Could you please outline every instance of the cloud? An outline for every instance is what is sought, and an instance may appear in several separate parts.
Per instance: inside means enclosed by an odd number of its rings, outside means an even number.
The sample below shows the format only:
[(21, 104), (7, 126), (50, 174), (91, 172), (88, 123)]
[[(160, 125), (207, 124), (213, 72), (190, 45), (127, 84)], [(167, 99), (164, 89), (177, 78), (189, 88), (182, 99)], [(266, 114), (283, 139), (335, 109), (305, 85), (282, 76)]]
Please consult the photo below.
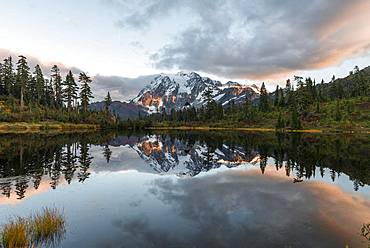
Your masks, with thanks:
[[(92, 90), (94, 94), (94, 101), (99, 101), (103, 100), (106, 95), (109, 90), (113, 100), (121, 100), (121, 101), (130, 99), (136, 95), (155, 75), (141, 76), (137, 78), (129, 78), (117, 76), (103, 76), (98, 74), (96, 75), (89, 75), (93, 77)], [(32, 73), (37, 64), (41, 65), (44, 75), (49, 76), (52, 65), (58, 65), (61, 71), (62, 76), (66, 75), (70, 69), (75, 75), (77, 81), (78, 74), (84, 70), (82, 70), (76, 67), (70, 66), (65, 65), (59, 62), (46, 62), (42, 61), (36, 57), (25, 54)], [(0, 61), (10, 56), (12, 56), (14, 64), (15, 64), (18, 58), (18, 54), (9, 50), (0, 48)], [(132, 45), (140, 46), (140, 43), (135, 43)]]
[(117, 1), (111, 0), (110, 3), (120, 7), (126, 14), (119, 20), (120, 26), (127, 27), (137, 30), (147, 28), (160, 19), (167, 18), (173, 13), (187, 11), (189, 19), (196, 20), (194, 24), (183, 30), (179, 26), (179, 32), (174, 39), (151, 56), (155, 67), (168, 69), (179, 68), (186, 70), (196, 70), (224, 77), (245, 78), (257, 79), (276, 76), (299, 70), (308, 70), (319, 69), (338, 64), (344, 60), (362, 54), (370, 49), (370, 27), (367, 23), (370, 12), (370, 0), (339, 0), (335, 1), (323, 0), (306, 1), (302, 0), (290, 0), (284, 1), (272, 0), (256, 1), (232, 0), (228, 1), (214, 0), (205, 0), (201, 1), (193, 0), (184, 1), (178, 0), (142, 0), (133, 4), (127, 1)]
[[(64, 65), (63, 63), (57, 62), (46, 62), (42, 61), (38, 58), (27, 54), (21, 54), (27, 57), (27, 60), (32, 72), (34, 71), (34, 67), (38, 64), (41, 68), (45, 76), (46, 75), (50, 75), (50, 71), (53, 65), (57, 65), (61, 71), (61, 75), (66, 75), (70, 69), (73, 73), (77, 74), (81, 72), (82, 72), (82, 70), (76, 67)], [(4, 59), (10, 56), (12, 57), (14, 65), (15, 65), (18, 59), (19, 54), (9, 50), (0, 48), (0, 57), (1, 63), (3, 59)]]
[(348, 245), (355, 247), (362, 247), (361, 238), (358, 234), (364, 220), (370, 217), (368, 211), (369, 201), (365, 198), (345, 192), (335, 185), (315, 181), (293, 184), (292, 179), (286, 176), (283, 170), (277, 171), (270, 165), (263, 176), (259, 169), (247, 170), (234, 170), (188, 179), (159, 178), (153, 181), (148, 198), (154, 197), (170, 208), (165, 215), (153, 215), (156, 204), (152, 204), (146, 214), (131, 215), (129, 218), (116, 221), (115, 226), (122, 231), (121, 240), (114, 246), (135, 247), (245, 247), (246, 243), (253, 247), (338, 247)]
[(99, 98), (94, 100), (102, 100), (106, 95), (108, 90), (112, 97), (112, 99), (121, 101), (125, 101), (131, 99), (137, 95), (139, 91), (151, 81), (156, 75), (152, 75), (140, 76), (136, 78), (129, 78), (117, 76), (104, 76), (97, 74), (99, 75), (94, 76), (94, 82), (92, 86), (92, 89)]

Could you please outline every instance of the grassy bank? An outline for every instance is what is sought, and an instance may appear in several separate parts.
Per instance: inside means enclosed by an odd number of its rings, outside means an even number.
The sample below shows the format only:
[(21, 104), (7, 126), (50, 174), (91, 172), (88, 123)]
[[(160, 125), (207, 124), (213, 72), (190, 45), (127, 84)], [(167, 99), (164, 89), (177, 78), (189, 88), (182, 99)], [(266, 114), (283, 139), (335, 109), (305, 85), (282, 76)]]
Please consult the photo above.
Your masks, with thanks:
[(49, 122), (30, 123), (26, 122), (0, 122), (0, 133), (26, 133), (46, 131), (55, 131), (57, 132), (72, 131), (99, 130), (100, 126), (96, 124), (75, 124), (71, 123)]

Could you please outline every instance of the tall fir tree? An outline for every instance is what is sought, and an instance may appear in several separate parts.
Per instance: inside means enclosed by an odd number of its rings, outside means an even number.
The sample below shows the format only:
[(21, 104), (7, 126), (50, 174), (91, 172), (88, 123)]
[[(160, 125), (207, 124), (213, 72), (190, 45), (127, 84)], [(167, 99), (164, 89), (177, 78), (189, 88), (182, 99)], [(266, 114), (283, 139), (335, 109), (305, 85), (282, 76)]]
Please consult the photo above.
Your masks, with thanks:
[(202, 95), (206, 102), (206, 111), (205, 109), (206, 117), (207, 119), (211, 118), (213, 114), (214, 109), (215, 105), (214, 107), (213, 93), (211, 88), (209, 87), (207, 88), (206, 88)]
[(43, 101), (45, 105), (49, 107), (54, 107), (55, 105), (54, 100), (54, 95), (52, 79), (48, 80), (45, 80), (44, 97), (43, 96), (44, 100)]
[(290, 80), (289, 78), (286, 82), (286, 85), (284, 90), (285, 96), (285, 100), (287, 105), (291, 105), (291, 101), (292, 97), (291, 95), (292, 89), (292, 85)]
[(311, 78), (307, 78), (304, 82), (301, 77), (297, 77), (296, 81), (298, 86), (296, 91), (294, 92), (295, 94), (295, 99), (298, 110), (299, 113), (304, 115), (304, 116), (308, 114), (308, 110), (309, 106), (314, 100), (312, 95), (311, 94), (311, 90), (313, 83)]
[(60, 74), (60, 70), (57, 65), (54, 65), (51, 70), (51, 79), (53, 83), (54, 99), (54, 103), (56, 108), (59, 109), (63, 107), (63, 96), (62, 79)]
[(20, 105), (22, 109), (24, 106), (24, 100), (26, 93), (27, 95), (26, 89), (27, 89), (30, 78), (30, 73), (29, 71), (30, 69), (27, 62), (27, 58), (25, 56), (21, 55), (20, 54), (17, 64), (17, 73), (16, 77), (17, 79), (17, 83), (16, 92), (19, 97), (20, 101)]
[(80, 98), (82, 110), (85, 112), (87, 112), (90, 99), (93, 98), (93, 97), (90, 85), (92, 82), (91, 78), (84, 73), (82, 71), (79, 76), (79, 81), (81, 85)]
[(15, 81), (15, 76), (13, 70), (13, 63), (12, 58), (11, 56), (5, 59), (4, 58), (3, 69), (3, 77), (4, 91), (5, 95), (12, 95), (12, 92)]
[(74, 103), (77, 98), (77, 95), (78, 87), (76, 83), (72, 72), (70, 71), (69, 71), (64, 82), (63, 83), (64, 88), (63, 89), (63, 98), (65, 101), (67, 105), (67, 108), (69, 112), (71, 111)]
[(263, 112), (267, 112), (269, 109), (269, 98), (266, 87), (265, 88), (265, 84), (263, 81), (260, 91), (260, 96), (259, 109)]
[(279, 105), (280, 107), (284, 107), (285, 106), (285, 102), (284, 91), (280, 86), (279, 91)]
[(208, 87), (203, 93), (202, 97), (203, 95), (203, 97), (206, 101), (207, 105), (210, 104), (213, 99), (213, 93), (210, 87)]
[(32, 76), (31, 76), (29, 81), (27, 85), (26, 92), (27, 92), (26, 99), (28, 103), (37, 103), (37, 97), (36, 82), (36, 78)]
[(43, 73), (41, 68), (38, 64), (37, 66), (36, 64), (34, 73), (35, 85), (36, 100), (38, 104), (44, 104), (45, 86), (45, 81)]
[(110, 95), (110, 92), (108, 91), (107, 95), (104, 100), (105, 108), (105, 109), (108, 113), (109, 109), (109, 108), (112, 103), (112, 99)]

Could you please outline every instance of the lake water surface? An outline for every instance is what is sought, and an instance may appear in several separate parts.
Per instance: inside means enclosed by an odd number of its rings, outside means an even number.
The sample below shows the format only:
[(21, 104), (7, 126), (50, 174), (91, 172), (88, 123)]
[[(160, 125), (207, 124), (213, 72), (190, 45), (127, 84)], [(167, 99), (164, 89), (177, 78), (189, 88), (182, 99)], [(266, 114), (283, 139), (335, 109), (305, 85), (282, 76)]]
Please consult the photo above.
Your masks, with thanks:
[(370, 135), (328, 135), (306, 134), (277, 135), (269, 133), (197, 132), (122, 134), (104, 132), (100, 133), (65, 134), (40, 134), (0, 135), (0, 226), (14, 216), (28, 216), (46, 207), (56, 207), (64, 212), (66, 219), (66, 233), (56, 247), (346, 247), (368, 247), (369, 243), (361, 234), (362, 225), (370, 222)]

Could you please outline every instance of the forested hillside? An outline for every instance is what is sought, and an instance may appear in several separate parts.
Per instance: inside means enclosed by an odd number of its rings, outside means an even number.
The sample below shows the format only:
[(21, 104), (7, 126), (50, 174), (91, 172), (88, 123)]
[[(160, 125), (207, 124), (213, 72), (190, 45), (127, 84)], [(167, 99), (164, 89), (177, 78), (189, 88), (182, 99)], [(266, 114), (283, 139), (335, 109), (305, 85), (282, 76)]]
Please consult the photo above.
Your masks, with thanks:
[(242, 104), (236, 104), (232, 102), (225, 106), (214, 102), (211, 91), (205, 91), (203, 96), (206, 100), (206, 104), (200, 108), (188, 107), (178, 111), (164, 112), (145, 117), (137, 121), (129, 120), (123, 124), (128, 127), (140, 128), (150, 126), (199, 126), (222, 127), (264, 127), (275, 128), (279, 130), (292, 129), (310, 129), (314, 128), (323, 129), (363, 129), (370, 128), (370, 66), (361, 70), (356, 66), (345, 78), (337, 79), (333, 76), (331, 82), (317, 82), (310, 78), (295, 76), (293, 81), (287, 80), (285, 87), (277, 87), (274, 92), (268, 94), (264, 82), (261, 87), (259, 102), (253, 103), (248, 99)]
[[(93, 96), (91, 89), (92, 80), (86, 73), (82, 72), (77, 76), (70, 71), (63, 78), (59, 68), (56, 64), (50, 70), (50, 76), (45, 76), (39, 64), (31, 69), (25, 56), (20, 55), (17, 62), (15, 64), (12, 57), (5, 58), (0, 65), (0, 122), (36, 122), (45, 121), (69, 123), (79, 123), (109, 125), (114, 124), (116, 118), (109, 111), (91, 112), (88, 107)], [(106, 104), (110, 104), (111, 100), (108, 92)]]

